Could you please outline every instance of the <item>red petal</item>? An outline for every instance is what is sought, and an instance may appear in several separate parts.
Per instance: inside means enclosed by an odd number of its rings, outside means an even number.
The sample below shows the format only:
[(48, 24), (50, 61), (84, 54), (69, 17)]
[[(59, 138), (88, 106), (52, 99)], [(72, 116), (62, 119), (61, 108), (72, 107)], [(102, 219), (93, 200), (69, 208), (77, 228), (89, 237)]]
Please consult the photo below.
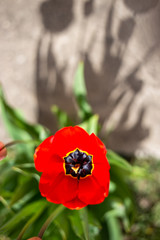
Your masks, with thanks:
[(62, 173), (58, 175), (55, 180), (53, 179), (48, 192), (47, 196), (47, 200), (52, 202), (55, 203), (60, 203), (64, 204), (64, 203), (72, 200), (77, 197), (78, 191), (78, 183), (77, 179), (72, 178), (71, 176), (67, 176), (63, 173)]
[(39, 186), (40, 191), (42, 196), (47, 196), (48, 191), (50, 191), (50, 187), (53, 181), (54, 182), (55, 182), (57, 178), (61, 173), (64, 174), (63, 164), (61, 163), (55, 162), (54, 164), (54, 168), (48, 167), (48, 172), (43, 172), (40, 179)]
[(93, 133), (90, 135), (90, 138), (92, 142), (92, 143), (97, 149), (98, 147), (100, 152), (101, 150), (105, 156), (107, 152), (107, 151), (105, 146), (103, 142)]
[(108, 166), (107, 164), (96, 164), (95, 163), (94, 168), (92, 172), (92, 177), (95, 178), (95, 179), (99, 185), (99, 186), (104, 187), (106, 192), (106, 196), (108, 195), (109, 187), (110, 175), (109, 171)]
[(78, 198), (82, 201), (86, 203), (87, 205), (90, 204), (96, 204), (100, 203), (104, 200), (105, 196), (105, 190), (103, 186), (102, 188), (92, 176), (91, 177), (87, 177), (84, 179), (80, 179), (79, 184), (79, 191)]
[(51, 158), (51, 150), (52, 142), (54, 138), (54, 136), (50, 136), (52, 137), (49, 137), (42, 142), (36, 149), (34, 155), (35, 169), (36, 167), (37, 171), (43, 172), (44, 169), (49, 166)]
[(45, 173), (44, 172), (41, 176), (39, 184), (39, 189), (41, 193), (41, 194), (44, 198), (47, 194), (49, 190), (50, 184), (50, 180), (51, 176)]
[(68, 208), (74, 210), (78, 210), (86, 206), (87, 204), (83, 202), (77, 197), (76, 198), (68, 202), (65, 202), (63, 205)]
[(110, 166), (106, 157), (106, 153), (107, 153), (105, 146), (101, 140), (93, 133), (90, 136), (90, 138), (92, 149), (91, 151), (93, 155), (93, 160), (94, 168), (92, 172), (92, 175), (100, 186), (105, 188), (106, 194), (107, 197), (108, 193), (110, 176), (109, 172)]
[(93, 155), (93, 163), (96, 164), (94, 163), (101, 164), (107, 164), (108, 166), (108, 170), (110, 167), (108, 161), (106, 157), (106, 153), (107, 153), (105, 146), (99, 138), (93, 133), (90, 136), (90, 146), (91, 146), (89, 151), (91, 152), (89, 153)]
[(77, 126), (73, 127), (66, 127), (56, 132), (53, 142), (52, 147), (53, 152), (57, 154), (62, 157), (66, 156), (67, 153), (76, 149), (76, 148), (80, 148), (78, 149), (86, 151), (85, 149), (89, 142), (89, 135), (86, 131), (81, 128)]

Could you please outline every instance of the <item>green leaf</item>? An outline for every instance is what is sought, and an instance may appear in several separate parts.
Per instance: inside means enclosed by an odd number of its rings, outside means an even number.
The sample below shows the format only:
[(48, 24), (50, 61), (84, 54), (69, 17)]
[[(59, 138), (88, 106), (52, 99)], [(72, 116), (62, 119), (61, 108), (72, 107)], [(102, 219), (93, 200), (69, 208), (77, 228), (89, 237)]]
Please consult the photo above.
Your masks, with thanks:
[(108, 218), (108, 215), (105, 215), (104, 218), (106, 222), (109, 234), (109, 240), (120, 240), (124, 239), (122, 237), (122, 233), (120, 227), (120, 225), (118, 221), (114, 216), (109, 216)]
[(20, 168), (26, 168), (24, 169), (30, 168), (34, 168), (35, 167), (34, 163), (22, 163), (24, 164), (19, 164), (14, 166)]
[(130, 173), (134, 170), (133, 169), (131, 165), (125, 160), (120, 156), (114, 152), (110, 150), (108, 150), (107, 155), (108, 160), (111, 166), (112, 168), (112, 166), (116, 166), (118, 169), (122, 169), (123, 170), (127, 173), (127, 172)]
[(44, 210), (47, 205), (47, 202), (43, 200), (38, 200), (40, 201), (33, 202), (24, 207), (21, 211), (17, 213), (4, 225), (0, 228), (0, 231), (5, 231), (10, 232), (14, 231), (15, 227), (16, 229), (18, 225), (23, 221), (34, 214), (38, 212), (41, 212), (41, 208), (42, 209)]
[(102, 227), (99, 221), (98, 220), (91, 211), (88, 210), (88, 214), (89, 230), (89, 238), (90, 240), (94, 240), (97, 239), (97, 238), (100, 233), (100, 231)]
[[(33, 190), (31, 191), (30, 191), (24, 195), (23, 196), (22, 198), (21, 198), (12, 205), (12, 209), (18, 211), (16, 210), (20, 211), (24, 205), (32, 199), (33, 199), (33, 197), (38, 193), (34, 190)], [(15, 196), (15, 195), (16, 194), (12, 195)]]
[(44, 210), (46, 207), (46, 205), (44, 205), (39, 209), (40, 210), (36, 212), (26, 223), (20, 233), (17, 239), (17, 240), (21, 240), (21, 239), (25, 232), (31, 224), (33, 224), (41, 214)]
[[(41, 138), (47, 138), (45, 137), (49, 136), (49, 131), (45, 128), (40, 125), (32, 125), (26, 122), (22, 116), (22, 115), (19, 110), (15, 110), (8, 104), (7, 103), (4, 97), (1, 86), (0, 87), (0, 102), (2, 117), (5, 125), (10, 135), (14, 140), (31, 141), (35, 140), (38, 141), (43, 139)], [(27, 152), (28, 153), (32, 152), (31, 150), (31, 146), (27, 144), (24, 147), (24, 143), (19, 146), (19, 150), (20, 149)], [(35, 145), (34, 141), (33, 144)]]
[(71, 121), (66, 112), (62, 111), (57, 105), (53, 105), (51, 109), (52, 112), (56, 115), (58, 123), (59, 128), (63, 128), (64, 127), (73, 125), (72, 121)]
[(152, 179), (153, 176), (152, 176), (148, 170), (142, 167), (138, 166), (133, 166), (133, 168), (132, 177), (131, 175), (132, 179), (137, 179), (135, 180), (139, 179), (143, 179), (147, 178), (148, 179)]
[(38, 235), (41, 239), (45, 231), (49, 226), (52, 222), (53, 221), (54, 221), (56, 217), (66, 209), (63, 205), (58, 205), (60, 206), (56, 207), (56, 209), (54, 209), (53, 213), (49, 216), (43, 225)]
[(39, 183), (40, 177), (37, 173), (32, 173), (25, 171), (20, 168), (16, 167), (12, 167), (13, 170), (18, 173), (22, 174), (24, 176), (29, 176), (35, 178)]
[[(38, 191), (38, 187), (37, 189), (38, 184), (31, 178), (21, 176), (21, 178), (19, 177), (17, 186), (12, 197), (10, 201), (10, 205), (14, 210), (18, 210), (30, 200), (35, 196)], [(32, 189), (31, 187), (32, 184)]]
[(92, 116), (87, 120), (78, 125), (81, 127), (89, 133), (89, 134), (94, 133), (96, 135), (98, 134), (99, 128), (98, 119), (99, 121), (99, 116), (96, 114)]
[[(115, 184), (115, 191), (113, 191), (109, 198), (111, 202), (111, 209), (112, 209), (116, 210), (116, 211), (112, 212), (120, 216), (120, 212), (121, 211), (121, 217), (122, 217), (125, 229), (128, 230), (133, 221), (134, 218), (136, 213), (136, 208), (133, 194), (132, 189), (128, 181), (129, 180), (127, 176), (122, 173), (124, 172), (119, 171), (115, 168), (111, 167), (110, 173), (112, 182)], [(123, 207), (115, 207), (120, 205), (119, 204)], [(117, 212), (117, 208), (119, 210), (121, 210)], [(124, 210), (122, 215), (122, 209)]]
[(83, 208), (79, 210), (80, 218), (82, 223), (85, 239), (85, 240), (89, 240), (89, 230), (88, 215), (87, 208)]
[(81, 120), (84, 121), (91, 117), (92, 115), (92, 109), (90, 105), (88, 104), (87, 99), (87, 92), (85, 84), (84, 73), (84, 65), (82, 61), (79, 65), (75, 75), (74, 89), (73, 87), (75, 97), (77, 102), (78, 106), (79, 109), (78, 114)]
[(13, 213), (11, 208), (7, 201), (6, 200), (6, 199), (1, 196), (0, 197), (0, 201), (4, 206), (6, 209), (12, 213)]
[[(72, 239), (76, 240), (80, 240), (82, 238), (77, 236), (77, 232), (74, 228), (74, 231), (73, 228), (71, 224), (71, 220), (69, 216), (74, 215), (74, 212), (76, 212), (78, 215), (78, 211), (71, 211), (72, 210), (66, 209), (65, 212), (64, 212), (57, 217), (54, 222), (58, 227), (59, 231), (61, 234), (63, 240)], [(63, 221), (63, 225), (62, 223)], [(80, 222), (79, 224), (81, 224)], [(74, 221), (73, 222), (74, 224)], [(78, 222), (77, 223), (78, 225)]]
[(81, 239), (83, 240), (84, 239), (83, 228), (81, 219), (78, 211), (76, 210), (75, 210), (71, 213), (73, 214), (70, 214), (69, 218), (71, 222), (71, 225), (73, 230), (76, 235), (77, 236)]
[(113, 217), (117, 218), (121, 218), (123, 222), (123, 225), (126, 231), (128, 231), (130, 227), (130, 222), (128, 209), (132, 210), (131, 209), (129, 205), (128, 204), (128, 203), (131, 204), (131, 200), (129, 203), (127, 198), (123, 200), (123, 203), (121, 199), (112, 198), (112, 204), (111, 202), (112, 207), (113, 208), (105, 213), (105, 217), (111, 218)]

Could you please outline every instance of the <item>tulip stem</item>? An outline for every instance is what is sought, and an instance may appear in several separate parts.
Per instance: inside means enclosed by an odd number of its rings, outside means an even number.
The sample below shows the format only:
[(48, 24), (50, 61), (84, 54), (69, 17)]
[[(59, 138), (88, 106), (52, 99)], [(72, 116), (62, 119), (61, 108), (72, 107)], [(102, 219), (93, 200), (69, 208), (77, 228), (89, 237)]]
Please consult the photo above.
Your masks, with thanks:
[(14, 140), (16, 141), (12, 141), (10, 142), (5, 144), (0, 150), (0, 151), (4, 149), (5, 148), (7, 148), (14, 145), (19, 144), (24, 144), (34, 142), (38, 142), (34, 140), (23, 141), (25, 140)]
[(66, 208), (62, 205), (61, 205), (57, 207), (54, 211), (48, 218), (43, 225), (38, 235), (39, 238), (42, 238), (45, 231), (54, 219)]

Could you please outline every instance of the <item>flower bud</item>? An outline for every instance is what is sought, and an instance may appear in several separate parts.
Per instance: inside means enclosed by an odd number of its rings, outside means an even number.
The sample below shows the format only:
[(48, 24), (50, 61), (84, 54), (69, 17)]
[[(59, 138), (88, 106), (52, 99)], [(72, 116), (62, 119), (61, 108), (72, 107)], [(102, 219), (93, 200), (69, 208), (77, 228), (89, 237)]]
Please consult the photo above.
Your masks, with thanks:
[(0, 142), (0, 160), (1, 160), (6, 157), (7, 153), (7, 149), (3, 146), (5, 146), (3, 142)]

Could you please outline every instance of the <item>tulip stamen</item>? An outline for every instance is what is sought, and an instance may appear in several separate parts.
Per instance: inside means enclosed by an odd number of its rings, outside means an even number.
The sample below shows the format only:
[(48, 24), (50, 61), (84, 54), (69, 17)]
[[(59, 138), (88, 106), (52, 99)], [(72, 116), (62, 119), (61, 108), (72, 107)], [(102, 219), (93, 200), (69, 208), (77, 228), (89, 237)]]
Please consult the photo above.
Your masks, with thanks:
[(87, 152), (82, 151), (77, 148), (73, 151), (69, 152), (64, 158), (65, 161), (64, 166), (65, 173), (66, 175), (70, 175), (73, 177), (78, 179), (86, 177), (89, 175), (91, 175), (94, 167), (93, 161), (92, 160), (93, 156), (88, 154)]

